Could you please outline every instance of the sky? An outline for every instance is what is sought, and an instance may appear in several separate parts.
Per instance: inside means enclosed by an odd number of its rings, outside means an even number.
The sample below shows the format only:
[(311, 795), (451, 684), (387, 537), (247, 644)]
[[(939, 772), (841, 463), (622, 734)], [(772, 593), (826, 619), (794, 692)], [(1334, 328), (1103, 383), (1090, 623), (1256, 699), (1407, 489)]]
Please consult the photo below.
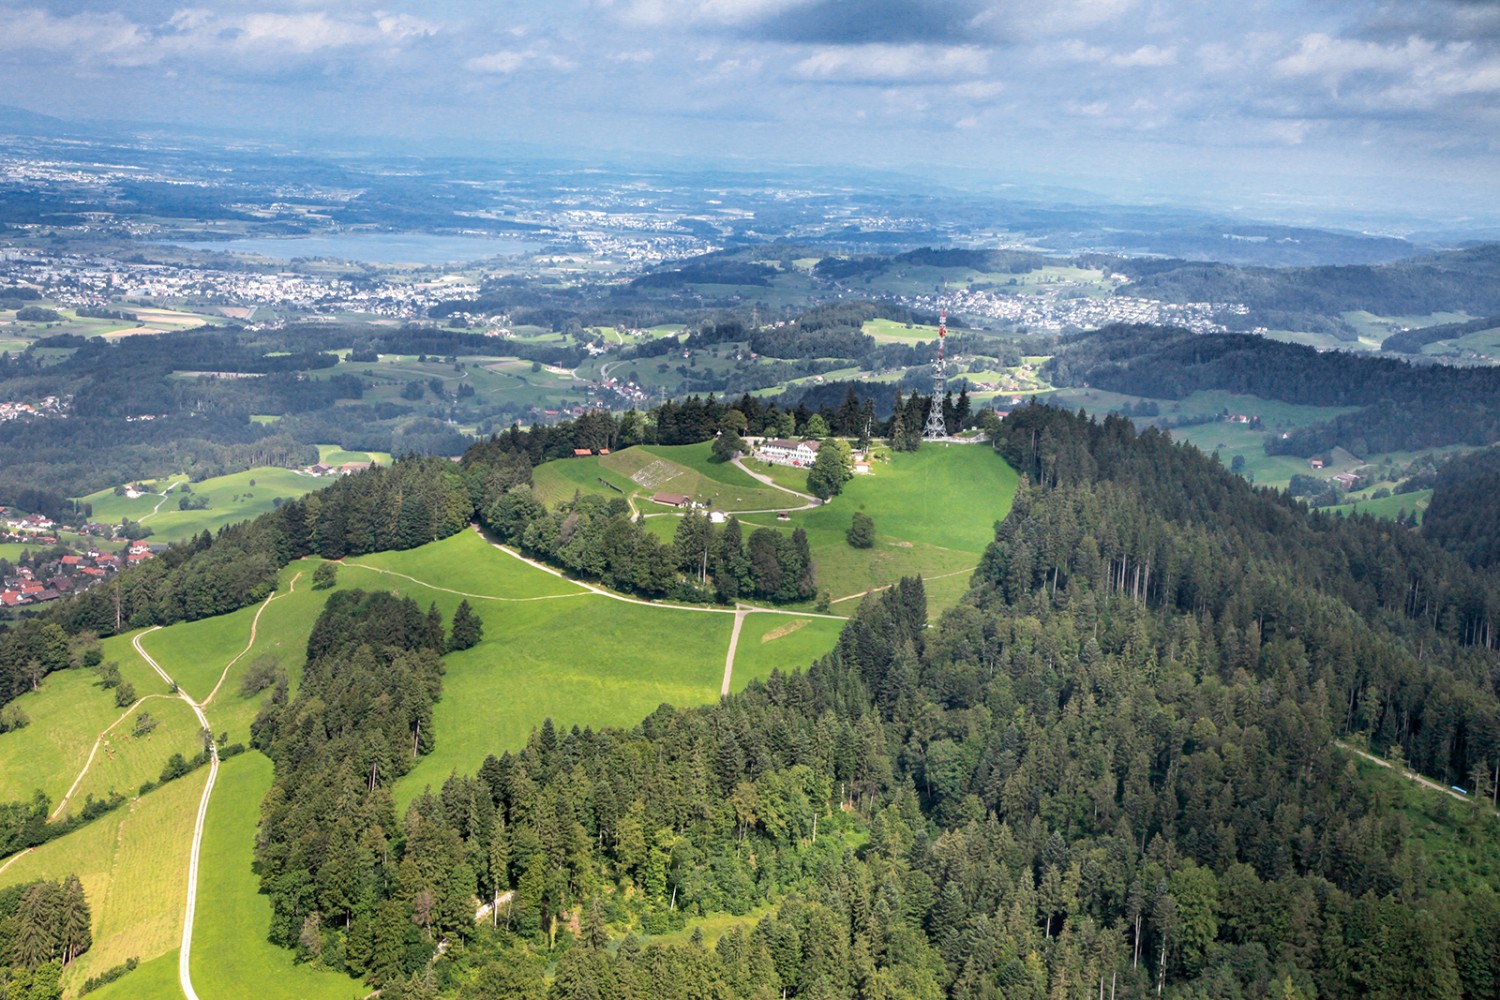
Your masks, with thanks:
[(581, 156), (690, 157), (709, 162), (877, 167), (967, 187), (1049, 183), (1127, 200), (1156, 200), (1295, 218), (1401, 217), (1494, 224), (1500, 211), (1500, 0), (1175, 0), (375, 0), (219, 0), (206, 6), (148, 0), (0, 0), (0, 102), (66, 118), (189, 124), (334, 141), (351, 136), (385, 136), (416, 152), (470, 141), (488, 153), (516, 144)]

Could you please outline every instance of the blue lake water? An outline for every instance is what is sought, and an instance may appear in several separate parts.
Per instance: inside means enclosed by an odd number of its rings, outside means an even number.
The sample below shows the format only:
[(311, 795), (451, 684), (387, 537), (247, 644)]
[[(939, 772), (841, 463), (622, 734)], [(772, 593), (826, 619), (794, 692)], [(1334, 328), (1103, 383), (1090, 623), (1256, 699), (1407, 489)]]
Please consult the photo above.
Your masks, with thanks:
[(541, 242), (511, 238), (411, 233), (350, 233), (287, 237), (256, 237), (204, 242), (172, 241), (168, 244), (204, 251), (254, 254), (273, 259), (288, 260), (298, 257), (326, 257), (376, 264), (413, 264), (430, 265), (478, 260), (495, 256), (524, 254), (540, 249)]

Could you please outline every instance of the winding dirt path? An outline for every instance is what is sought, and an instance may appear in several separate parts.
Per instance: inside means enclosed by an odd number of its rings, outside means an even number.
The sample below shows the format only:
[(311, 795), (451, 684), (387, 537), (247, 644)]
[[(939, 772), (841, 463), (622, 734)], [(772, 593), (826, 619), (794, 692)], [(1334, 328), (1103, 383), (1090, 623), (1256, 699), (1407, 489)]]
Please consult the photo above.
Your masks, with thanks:
[[(751, 470), (743, 464), (741, 457), (736, 456), (731, 463), (753, 479), (773, 488), (800, 498), (808, 502), (803, 507), (795, 509), (805, 509), (822, 505), (822, 501), (811, 495), (794, 490), (776, 483), (771, 477)], [(746, 511), (745, 513), (761, 513), (758, 511)]]
[(88, 772), (106, 736), (134, 713), (139, 706), (149, 699), (171, 697), (167, 695), (151, 694), (138, 699), (98, 735), (82, 768), (70, 787), (61, 799), (49, 818), (49, 822), (61, 815)]
[(184, 921), (179, 958), (179, 985), (188, 1000), (199, 1000), (191, 980), (190, 965), (193, 926), (195, 918), (197, 887), (202, 835), (208, 806), (219, 768), (218, 750), (211, 737), (212, 730), (200, 704), (179, 687), (152, 656), (142, 647), (141, 639), (162, 627), (153, 626), (132, 638), (132, 645), (142, 657), (177, 693), (192, 709), (204, 730), (209, 732), (209, 775), (198, 806), (190, 855)]
[(16, 853), (0, 865), (0, 873), (3, 873), (10, 865), (14, 863), (22, 857), (32, 852), (35, 849), (28, 847)]
[[(359, 563), (340, 563), (347, 568), (360, 569), (404, 579), (435, 591), (453, 594), (461, 597), (500, 602), (518, 603), (559, 599), (568, 599), (587, 596), (585, 590), (577, 593), (528, 597), (507, 597), (466, 592), (436, 585), (414, 577), (391, 570)], [(583, 588), (587, 585), (577, 584)]]
[(249, 638), (243, 650), (226, 664), (217, 683), (202, 703), (206, 706), (213, 701), (231, 668), (250, 651), (256, 640), (258, 624), (262, 614), (272, 601), (294, 592), (296, 582), (302, 575), (299, 570), (289, 582), (288, 590), (284, 593), (273, 591), (260, 606), (252, 621)]

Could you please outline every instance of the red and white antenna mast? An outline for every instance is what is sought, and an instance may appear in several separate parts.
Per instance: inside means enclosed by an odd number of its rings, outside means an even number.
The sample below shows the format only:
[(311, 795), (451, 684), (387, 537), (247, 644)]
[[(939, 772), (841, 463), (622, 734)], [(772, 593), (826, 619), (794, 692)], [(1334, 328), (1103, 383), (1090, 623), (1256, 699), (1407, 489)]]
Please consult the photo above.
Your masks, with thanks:
[[(944, 397), (946, 392), (945, 350), (947, 309), (945, 302), (940, 300), (940, 315), (938, 352), (933, 373), (933, 387), (928, 416), (923, 435), (924, 439), (933, 440), (946, 439), (948, 435), (944, 412)], [(944, 294), (947, 289), (944, 283)]]

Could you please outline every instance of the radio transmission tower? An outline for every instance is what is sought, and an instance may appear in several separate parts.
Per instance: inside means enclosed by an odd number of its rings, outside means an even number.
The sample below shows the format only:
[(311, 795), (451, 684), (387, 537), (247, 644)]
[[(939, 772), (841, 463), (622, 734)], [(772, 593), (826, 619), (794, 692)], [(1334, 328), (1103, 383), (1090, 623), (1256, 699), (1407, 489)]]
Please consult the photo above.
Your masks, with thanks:
[(946, 305), (941, 305), (940, 310), (939, 343), (938, 355), (934, 365), (932, 397), (923, 437), (928, 440), (940, 440), (949, 437), (945, 422), (943, 401), (946, 390), (946, 378), (944, 348), (946, 335)]

